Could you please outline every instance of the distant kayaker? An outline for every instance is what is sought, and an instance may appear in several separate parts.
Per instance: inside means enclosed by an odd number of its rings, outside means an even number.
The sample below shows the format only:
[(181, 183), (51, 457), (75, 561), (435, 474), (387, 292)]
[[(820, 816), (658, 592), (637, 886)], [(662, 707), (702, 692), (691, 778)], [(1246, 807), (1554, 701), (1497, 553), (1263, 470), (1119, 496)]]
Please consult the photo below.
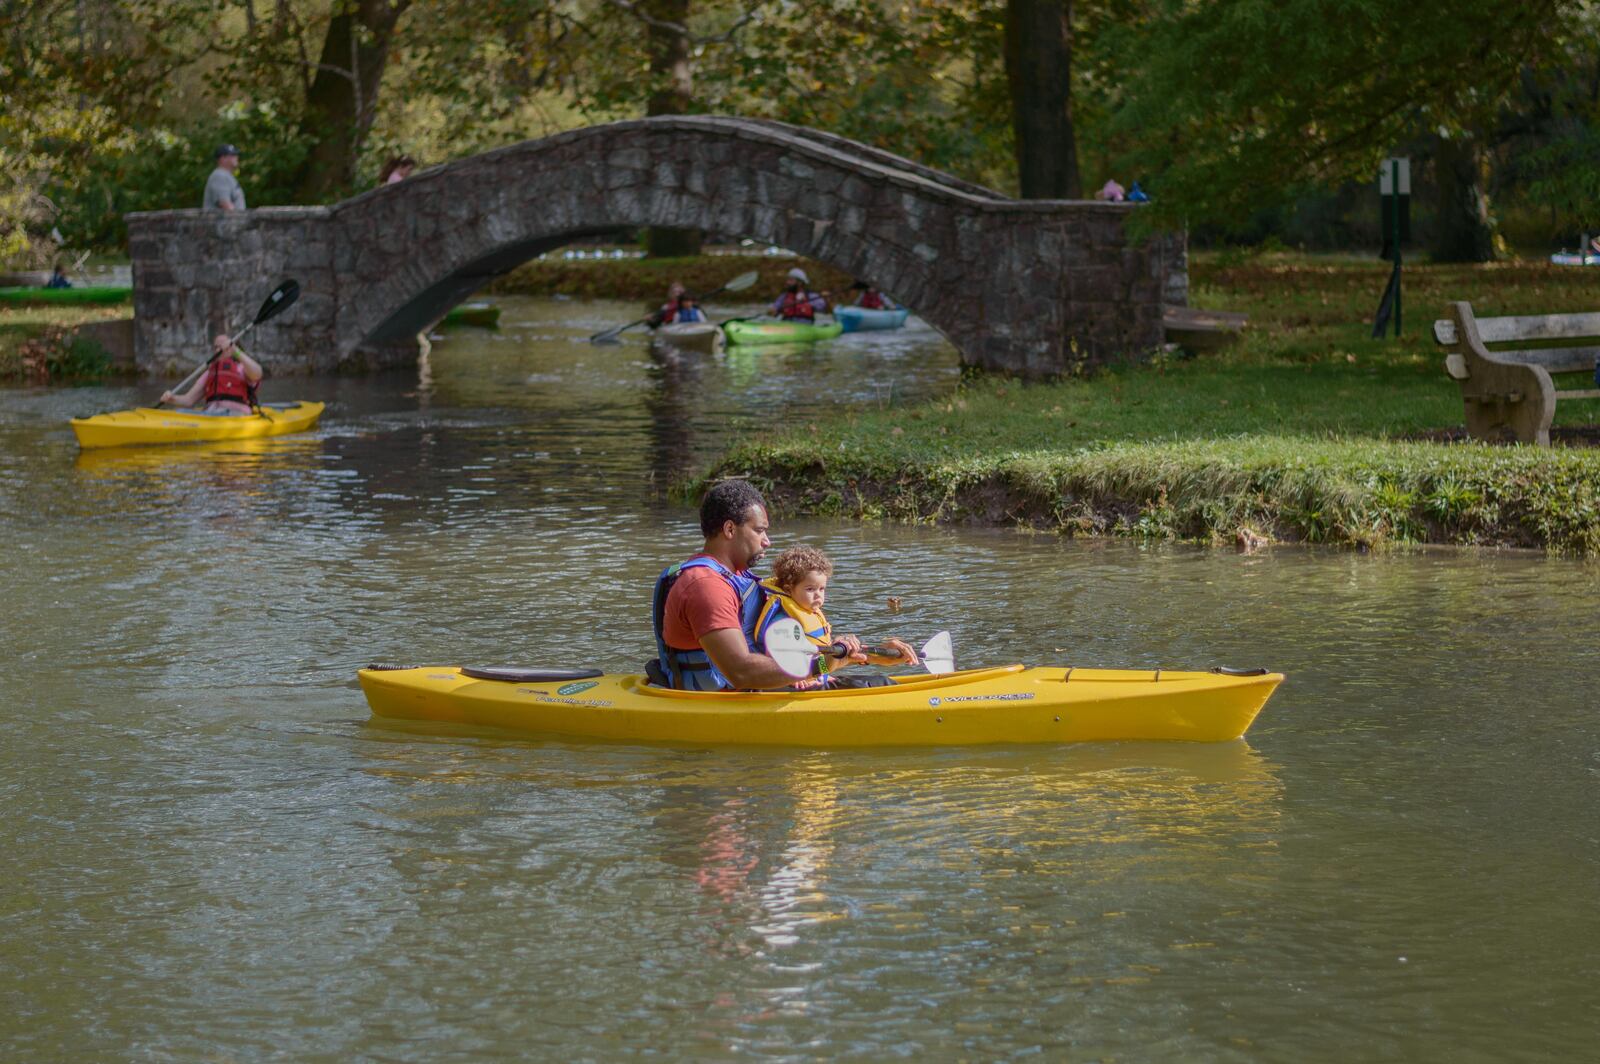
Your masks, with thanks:
[(236, 345), (230, 345), (227, 335), (218, 335), (214, 341), (214, 348), (219, 354), (189, 389), (179, 396), (169, 391), (163, 393), (160, 402), (186, 408), (203, 405), (203, 413), (234, 416), (251, 414), (256, 404), (256, 389), (264, 374), (260, 365)]
[(776, 317), (787, 320), (812, 321), (818, 313), (829, 313), (827, 293), (817, 294), (809, 289), (809, 278), (801, 268), (795, 266), (787, 272), (785, 290), (772, 304), (770, 312)]
[[(765, 592), (749, 567), (770, 547), (768, 513), (764, 498), (754, 486), (743, 480), (726, 480), (708, 490), (700, 509), (700, 527), (705, 538), (704, 549), (684, 562), (669, 567), (657, 578), (652, 611), (658, 658), (646, 668), (653, 684), (691, 690), (763, 690), (789, 687), (794, 680), (758, 647), (757, 626), (765, 605)], [(833, 636), (847, 647), (852, 662), (868, 662), (855, 635)], [(909, 657), (880, 660), (881, 665), (917, 661), (908, 644), (891, 642)]]
[(59, 263), (53, 266), (52, 274), (45, 286), (46, 288), (55, 289), (64, 289), (73, 287), (70, 281), (67, 277)]
[(706, 322), (708, 320), (704, 311), (699, 307), (697, 299), (692, 293), (685, 292), (679, 296), (676, 307), (671, 320), (679, 324)]
[(681, 282), (675, 281), (669, 285), (667, 299), (647, 320), (649, 327), (656, 328), (663, 324), (671, 323), (676, 320), (680, 298), (685, 294), (686, 288)]
[(858, 290), (862, 293), (856, 298), (854, 305), (863, 309), (884, 310), (893, 310), (898, 309), (897, 305), (869, 282), (858, 280), (851, 285), (852, 292)]
[(215, 151), (216, 167), (207, 179), (203, 196), (203, 208), (215, 208), (229, 211), (246, 209), (245, 197), (241, 186), (235, 175), (239, 165), (239, 153), (237, 148), (230, 144), (222, 144)]
[[(802, 545), (785, 550), (774, 562), (773, 576), (760, 583), (768, 598), (756, 625), (757, 640), (764, 641), (769, 628), (774, 622), (787, 618), (796, 619), (809, 642), (820, 648), (829, 648), (835, 639), (823, 610), (828, 583), (833, 571), (832, 563), (822, 551), (814, 547)], [(794, 682), (792, 686), (798, 690), (825, 688), (859, 688), (891, 685), (893, 681), (882, 675), (840, 676), (836, 670), (854, 662), (850, 660), (836, 661), (820, 654), (816, 660), (817, 674)], [(910, 657), (892, 659), (892, 664), (915, 664), (916, 656), (909, 646), (898, 640), (889, 640), (891, 644), (901, 647)], [(868, 660), (866, 654), (856, 655), (859, 662)]]

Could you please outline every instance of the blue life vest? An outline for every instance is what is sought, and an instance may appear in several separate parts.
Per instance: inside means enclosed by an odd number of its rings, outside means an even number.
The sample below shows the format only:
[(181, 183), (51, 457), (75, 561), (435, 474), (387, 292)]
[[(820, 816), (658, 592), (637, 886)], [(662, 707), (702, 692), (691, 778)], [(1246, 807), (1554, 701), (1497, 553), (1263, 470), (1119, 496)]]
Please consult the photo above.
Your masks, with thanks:
[(759, 580), (748, 572), (736, 573), (708, 556), (698, 556), (663, 570), (656, 583), (653, 604), (653, 624), (661, 671), (669, 679), (671, 688), (690, 690), (731, 690), (734, 686), (715, 666), (702, 648), (687, 650), (669, 647), (664, 640), (664, 619), (667, 598), (672, 586), (684, 571), (693, 568), (710, 568), (729, 583), (739, 600), (740, 626), (751, 651), (760, 651), (756, 639), (756, 625), (766, 598)]
[(679, 323), (690, 323), (705, 322), (707, 318), (703, 310), (698, 307), (678, 307), (675, 313), (674, 322)]

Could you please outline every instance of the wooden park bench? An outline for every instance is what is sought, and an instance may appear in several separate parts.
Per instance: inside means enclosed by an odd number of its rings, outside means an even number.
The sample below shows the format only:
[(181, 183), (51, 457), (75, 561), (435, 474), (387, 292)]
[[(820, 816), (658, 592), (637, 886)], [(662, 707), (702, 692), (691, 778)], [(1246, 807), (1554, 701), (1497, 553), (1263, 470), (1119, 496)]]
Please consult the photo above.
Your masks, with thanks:
[[(1600, 398), (1600, 388), (1556, 391), (1550, 374), (1594, 371), (1600, 346), (1570, 346), (1572, 341), (1592, 337), (1600, 345), (1600, 313), (1565, 314), (1477, 318), (1469, 302), (1454, 302), (1447, 308), (1448, 317), (1434, 322), (1435, 341), (1447, 349), (1446, 372), (1460, 384), (1468, 433), (1477, 439), (1495, 440), (1508, 430), (1521, 442), (1548, 447), (1550, 423), (1558, 400)], [(1488, 349), (1490, 345), (1516, 345), (1515, 349)]]
[(1233, 343), (1248, 324), (1248, 314), (1236, 312), (1205, 310), (1166, 304), (1163, 308), (1162, 324), (1167, 342), (1176, 344), (1194, 353), (1215, 350)]

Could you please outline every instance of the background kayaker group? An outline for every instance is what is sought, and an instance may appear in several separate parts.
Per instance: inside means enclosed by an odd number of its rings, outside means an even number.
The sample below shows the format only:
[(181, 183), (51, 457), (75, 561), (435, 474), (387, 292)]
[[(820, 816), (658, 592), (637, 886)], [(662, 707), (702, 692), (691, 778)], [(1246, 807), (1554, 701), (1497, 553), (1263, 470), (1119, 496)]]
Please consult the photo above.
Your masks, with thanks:
[[(786, 275), (784, 290), (769, 305), (769, 314), (783, 321), (811, 322), (819, 314), (829, 314), (833, 306), (830, 292), (817, 293), (810, 289), (808, 276), (803, 269), (794, 266)], [(666, 300), (647, 321), (652, 328), (665, 324), (704, 322), (708, 320), (696, 297), (679, 282), (673, 282), (669, 287)], [(857, 280), (850, 287), (857, 294), (853, 305), (867, 310), (896, 310), (898, 306), (869, 281)]]

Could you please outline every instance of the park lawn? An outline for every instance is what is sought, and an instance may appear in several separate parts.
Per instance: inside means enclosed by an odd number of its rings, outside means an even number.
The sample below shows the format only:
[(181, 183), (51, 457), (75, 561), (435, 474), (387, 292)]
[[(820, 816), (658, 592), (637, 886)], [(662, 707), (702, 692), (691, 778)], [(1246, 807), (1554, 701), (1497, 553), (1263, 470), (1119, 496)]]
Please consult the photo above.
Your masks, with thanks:
[[(922, 520), (1012, 523), (1093, 533), (1122, 533), (1208, 540), (1262, 537), (1368, 546), (1397, 542), (1445, 542), (1534, 546), (1600, 554), (1600, 449), (1559, 447), (1552, 450), (1418, 441), (1460, 434), (1462, 404), (1431, 339), (1431, 324), (1449, 299), (1468, 299), (1482, 315), (1594, 309), (1594, 281), (1584, 270), (1535, 264), (1407, 268), (1407, 333), (1400, 339), (1371, 340), (1369, 320), (1386, 276), (1385, 264), (1355, 259), (1276, 256), (1241, 262), (1201, 255), (1192, 267), (1194, 305), (1249, 312), (1252, 326), (1235, 348), (1190, 359), (1164, 357), (1062, 382), (1026, 385), (990, 376), (969, 381), (952, 396), (915, 406), (859, 410), (733, 446), (711, 475), (752, 475), (792, 511)], [(1557, 426), (1600, 423), (1600, 400), (1558, 405)]]
[(0, 382), (24, 379), (27, 375), (23, 362), (23, 348), (30, 341), (49, 333), (91, 322), (127, 317), (130, 309), (125, 305), (89, 305), (57, 304), (32, 306), (20, 305), (0, 305)]

